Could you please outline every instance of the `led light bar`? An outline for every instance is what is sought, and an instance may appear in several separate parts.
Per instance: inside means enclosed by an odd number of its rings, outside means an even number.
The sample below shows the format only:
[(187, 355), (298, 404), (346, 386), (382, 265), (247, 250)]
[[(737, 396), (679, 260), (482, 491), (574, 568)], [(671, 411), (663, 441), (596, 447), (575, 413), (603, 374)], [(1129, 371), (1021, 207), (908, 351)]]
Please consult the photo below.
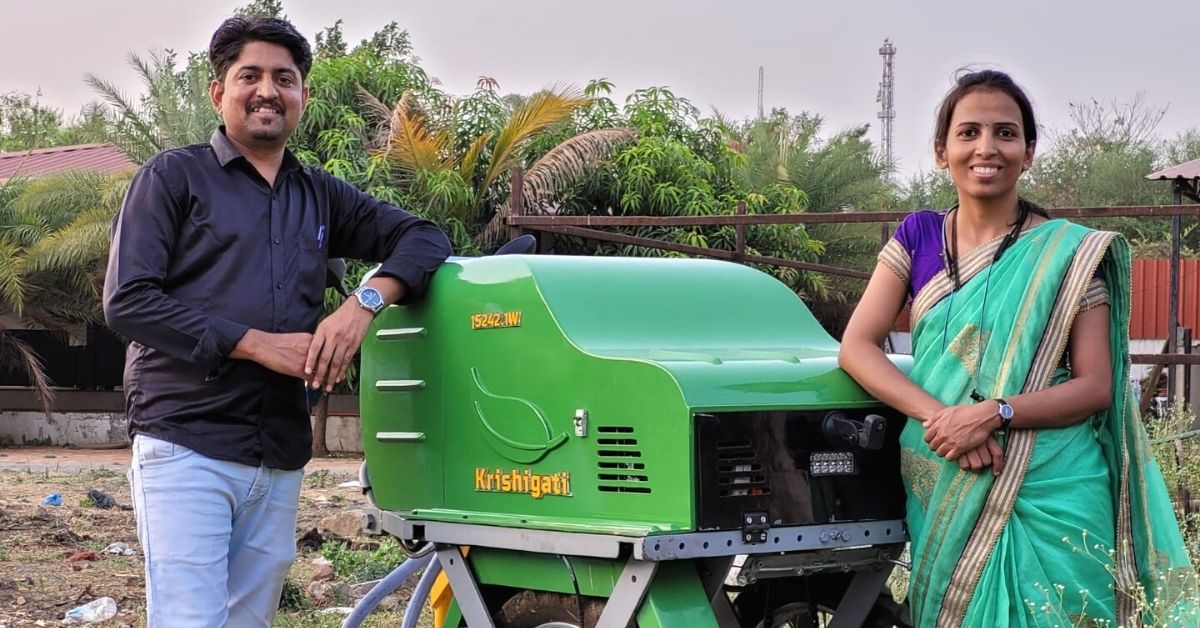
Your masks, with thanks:
[(854, 452), (850, 451), (823, 451), (823, 452), (810, 452), (810, 465), (809, 470), (811, 476), (834, 476), (857, 475), (859, 470)]

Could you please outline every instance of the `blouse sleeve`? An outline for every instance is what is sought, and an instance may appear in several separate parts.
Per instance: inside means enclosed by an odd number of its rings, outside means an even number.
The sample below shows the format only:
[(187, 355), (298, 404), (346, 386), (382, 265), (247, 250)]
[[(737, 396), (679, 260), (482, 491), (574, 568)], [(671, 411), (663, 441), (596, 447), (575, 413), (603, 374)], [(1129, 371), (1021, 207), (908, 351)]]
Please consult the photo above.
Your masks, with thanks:
[(910, 214), (900, 225), (877, 256), (878, 261), (887, 267), (900, 278), (905, 285), (910, 285), (911, 281), (912, 254), (911, 250), (913, 218), (914, 214)]
[(1098, 306), (1110, 303), (1108, 293), (1104, 281), (1101, 277), (1093, 277), (1079, 304), (1079, 311), (1083, 312)]

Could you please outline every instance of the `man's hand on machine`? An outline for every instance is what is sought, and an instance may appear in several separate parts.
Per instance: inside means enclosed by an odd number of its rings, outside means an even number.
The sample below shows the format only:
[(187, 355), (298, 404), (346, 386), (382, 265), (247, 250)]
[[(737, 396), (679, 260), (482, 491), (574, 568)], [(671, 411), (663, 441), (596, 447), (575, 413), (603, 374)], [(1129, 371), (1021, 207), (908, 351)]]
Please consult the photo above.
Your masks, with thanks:
[(319, 324), (308, 349), (307, 355), (303, 362), (304, 371), (302, 376), (314, 390), (323, 388), (327, 393), (332, 391), (334, 385), (344, 378), (347, 367), (360, 346), (373, 320), (373, 314), (359, 306), (355, 299), (349, 299)]

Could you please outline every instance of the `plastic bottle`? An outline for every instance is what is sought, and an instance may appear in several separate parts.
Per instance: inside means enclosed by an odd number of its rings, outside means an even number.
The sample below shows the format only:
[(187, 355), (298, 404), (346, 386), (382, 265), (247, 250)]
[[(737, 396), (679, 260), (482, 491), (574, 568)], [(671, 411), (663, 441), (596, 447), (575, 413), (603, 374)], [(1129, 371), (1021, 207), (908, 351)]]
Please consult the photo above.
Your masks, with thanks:
[(103, 597), (69, 610), (64, 619), (65, 624), (91, 624), (105, 621), (115, 616), (118, 609), (115, 601), (110, 597)]

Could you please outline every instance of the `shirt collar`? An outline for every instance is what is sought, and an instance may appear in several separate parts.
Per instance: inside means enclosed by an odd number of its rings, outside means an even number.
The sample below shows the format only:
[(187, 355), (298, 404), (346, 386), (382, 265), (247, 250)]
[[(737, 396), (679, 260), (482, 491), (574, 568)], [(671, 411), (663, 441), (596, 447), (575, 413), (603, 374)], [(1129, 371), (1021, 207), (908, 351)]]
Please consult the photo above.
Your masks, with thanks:
[[(225, 125), (220, 125), (214, 132), (210, 140), (211, 145), (221, 166), (226, 167), (231, 162), (238, 159), (246, 160), (226, 134), (226, 129)], [(299, 169), (301, 165), (289, 149), (285, 149), (280, 171), (284, 173)]]

